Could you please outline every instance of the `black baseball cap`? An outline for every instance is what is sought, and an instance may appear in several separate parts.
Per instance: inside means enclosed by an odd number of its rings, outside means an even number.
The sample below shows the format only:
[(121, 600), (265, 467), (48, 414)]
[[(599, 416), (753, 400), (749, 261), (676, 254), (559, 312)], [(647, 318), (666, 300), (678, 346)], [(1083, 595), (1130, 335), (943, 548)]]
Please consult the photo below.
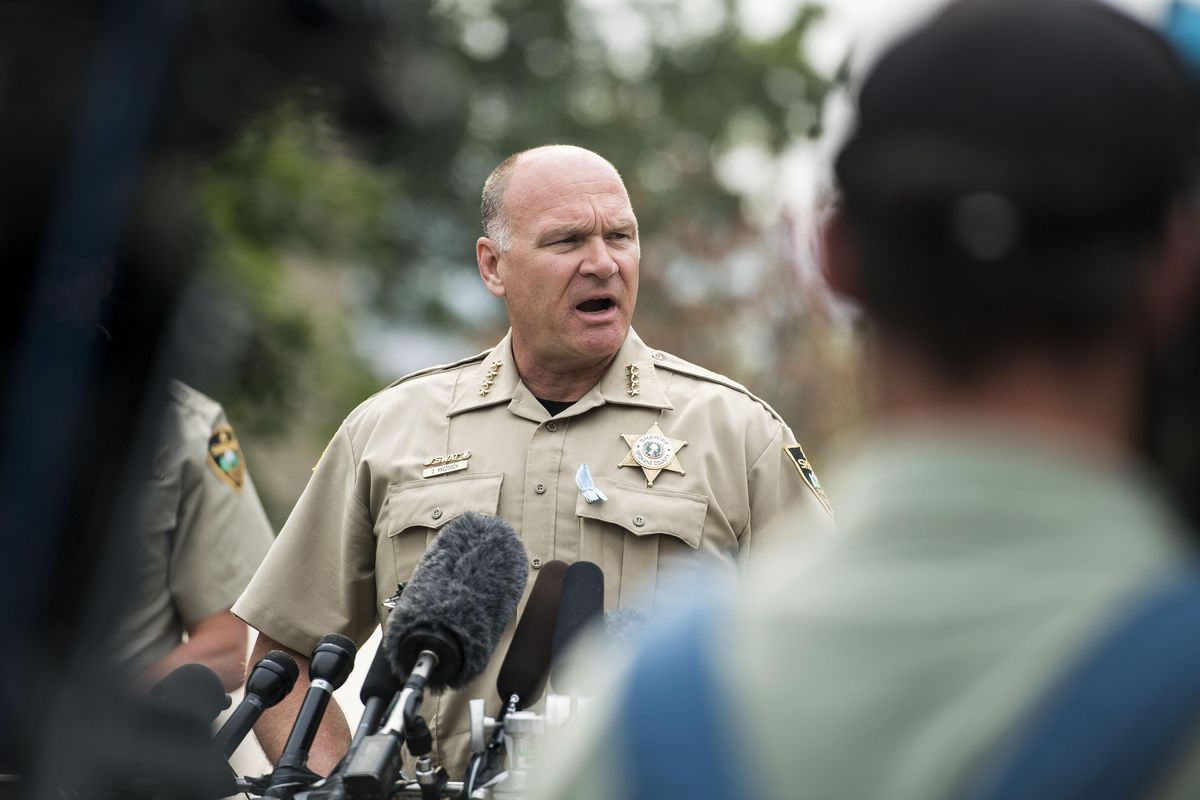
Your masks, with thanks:
[(1025, 234), (1140, 223), (1160, 216), (1167, 201), (1195, 185), (1200, 137), (1200, 101), (1194, 81), (1166, 41), (1157, 33), (1098, 0), (958, 0), (885, 52), (869, 72), (858, 96), (858, 125), (836, 159), (835, 171), (848, 209), (903, 225), (906, 218), (943, 214), (953, 203), (975, 196), (999, 197), (1019, 214)]

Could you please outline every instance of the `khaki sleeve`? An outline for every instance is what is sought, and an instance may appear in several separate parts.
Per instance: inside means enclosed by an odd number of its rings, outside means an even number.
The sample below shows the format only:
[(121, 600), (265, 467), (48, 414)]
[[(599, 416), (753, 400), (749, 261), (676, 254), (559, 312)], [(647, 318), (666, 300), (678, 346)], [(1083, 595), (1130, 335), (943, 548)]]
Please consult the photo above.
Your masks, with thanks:
[(823, 490), (810, 467), (806, 476), (796, 455), (798, 446), (791, 429), (779, 424), (766, 448), (749, 469), (748, 479), (750, 506), (750, 520), (739, 538), (739, 560), (745, 565), (754, 549), (769, 546), (774, 542), (822, 531), (829, 532), (833, 527), (832, 512), (828, 507)]
[(252, 484), (244, 470), (240, 490), (218, 477), (219, 469), (210, 464), (210, 433), (222, 429), (229, 430), (221, 412), (209, 431), (190, 422), (186, 445), (187, 451), (181, 470), (179, 510), (169, 564), (168, 584), (172, 599), (186, 627), (214, 614), (228, 610), (248, 583), (271, 544), (273, 531)]
[(333, 633), (345, 634), (361, 646), (378, 622), (375, 604), (375, 537), (369, 510), (358, 489), (369, 484), (366, 467), (358, 464), (348, 432), (344, 425), (329, 443), (301, 497), (252, 582), (233, 607), (234, 613), (253, 627), (281, 643), (300, 652), (309, 652), (322, 635)]

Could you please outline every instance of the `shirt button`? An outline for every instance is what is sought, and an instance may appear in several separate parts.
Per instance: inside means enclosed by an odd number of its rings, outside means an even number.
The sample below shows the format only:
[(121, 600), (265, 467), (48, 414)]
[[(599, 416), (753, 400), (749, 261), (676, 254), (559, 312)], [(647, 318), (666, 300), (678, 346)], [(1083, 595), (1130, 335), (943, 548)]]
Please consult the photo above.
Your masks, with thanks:
[(552, 432), (557, 431), (558, 427), (557, 423), (553, 422), (548, 422), (545, 427), (547, 431)]
[(432, 519), (436, 520), (441, 518), (443, 513), (440, 508), (435, 508), (432, 512)]
[(643, 516), (639, 515), (633, 518), (633, 524), (638, 527), (644, 526), (645, 520)]
[(535, 570), (540, 568), (542, 564), (541, 558), (533, 558), (530, 562), (530, 566)]
[(545, 493), (546, 489), (545, 485), (541, 483), (537, 483), (534, 489), (535, 493), (540, 495)]

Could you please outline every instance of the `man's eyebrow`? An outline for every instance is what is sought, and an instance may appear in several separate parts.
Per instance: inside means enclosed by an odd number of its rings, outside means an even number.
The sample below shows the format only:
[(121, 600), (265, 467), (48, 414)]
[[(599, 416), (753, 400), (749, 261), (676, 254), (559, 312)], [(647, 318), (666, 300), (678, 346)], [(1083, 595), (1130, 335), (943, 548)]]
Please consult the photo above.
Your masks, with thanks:
[(578, 235), (582, 232), (582, 225), (570, 223), (568, 224), (560, 224), (544, 229), (538, 237), (538, 240), (544, 242), (552, 242)]
[[(573, 222), (555, 224), (543, 230), (537, 240), (544, 242), (552, 242), (584, 234), (592, 230), (591, 223)], [(631, 217), (620, 217), (605, 226), (605, 231), (632, 232), (637, 230), (636, 218)]]

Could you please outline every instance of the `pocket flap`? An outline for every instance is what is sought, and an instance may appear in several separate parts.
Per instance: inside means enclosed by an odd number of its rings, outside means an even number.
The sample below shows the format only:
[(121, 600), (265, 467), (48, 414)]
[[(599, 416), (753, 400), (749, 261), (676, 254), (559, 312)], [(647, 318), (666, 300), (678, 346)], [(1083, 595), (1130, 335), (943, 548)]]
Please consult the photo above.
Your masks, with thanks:
[(638, 536), (661, 534), (669, 535), (679, 539), (694, 549), (698, 549), (701, 541), (709, 498), (703, 495), (685, 492), (657, 489), (643, 489), (601, 477), (594, 479), (595, 484), (609, 499), (589, 504), (581, 494), (577, 497), (576, 515), (617, 525)]
[(387, 501), (389, 518), (388, 536), (393, 536), (408, 528), (417, 527), (438, 529), (451, 520), (467, 512), (495, 515), (498, 510), (503, 473), (477, 473), (457, 476), (418, 480), (390, 486)]

